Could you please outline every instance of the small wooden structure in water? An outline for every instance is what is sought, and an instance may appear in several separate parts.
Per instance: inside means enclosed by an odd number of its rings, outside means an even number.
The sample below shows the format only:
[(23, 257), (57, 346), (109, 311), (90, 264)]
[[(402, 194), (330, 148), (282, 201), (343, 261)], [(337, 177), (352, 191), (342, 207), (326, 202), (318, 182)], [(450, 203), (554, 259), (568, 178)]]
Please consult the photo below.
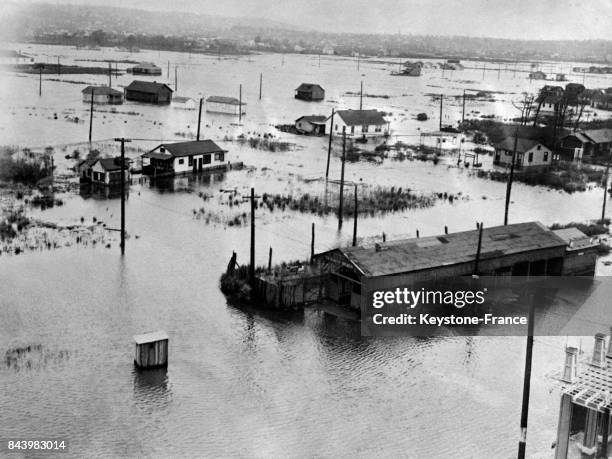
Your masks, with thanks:
[(591, 360), (581, 369), (577, 369), (577, 348), (568, 347), (566, 351), (566, 361), (560, 380), (566, 384), (562, 391), (555, 455), (555, 459), (564, 459), (568, 457), (596, 458), (609, 457), (611, 437), (610, 414), (612, 406), (612, 342), (606, 353), (605, 345), (606, 335), (599, 333), (595, 335), (595, 343)]
[(134, 363), (139, 368), (153, 368), (166, 367), (168, 359), (168, 344), (169, 338), (165, 331), (157, 331), (134, 336), (135, 346), (135, 352)]

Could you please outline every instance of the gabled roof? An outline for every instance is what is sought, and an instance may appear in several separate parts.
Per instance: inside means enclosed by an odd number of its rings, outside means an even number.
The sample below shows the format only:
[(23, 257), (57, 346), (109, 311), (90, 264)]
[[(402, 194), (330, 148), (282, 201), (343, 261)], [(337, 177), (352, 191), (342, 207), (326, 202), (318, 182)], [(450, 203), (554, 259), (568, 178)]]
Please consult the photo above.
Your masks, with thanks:
[[(121, 161), (119, 157), (114, 158), (98, 158), (93, 164), (99, 162), (103, 169), (108, 172), (122, 169), (121, 168)], [(129, 161), (130, 160), (126, 159), (126, 170), (128, 165)]]
[[(367, 276), (385, 276), (471, 262), (475, 260), (478, 242), (478, 230), (474, 230), (431, 237), (399, 240), (379, 244), (380, 250), (369, 247), (350, 247), (338, 249), (360, 272)], [(554, 248), (565, 249), (567, 242), (537, 221), (483, 229), (481, 260), (531, 251)]]
[(163, 83), (151, 82), (139, 80), (134, 80), (124, 89), (148, 93), (158, 93), (164, 89), (168, 90), (173, 93), (173, 90), (169, 86)]
[(82, 94), (91, 94), (93, 90), (95, 95), (106, 95), (121, 96), (122, 92), (107, 86), (88, 86), (82, 90)]
[(370, 110), (339, 110), (335, 113), (341, 117), (345, 124), (349, 126), (364, 125), (384, 125), (388, 123), (384, 118), (382, 113), (377, 110), (374, 109)]
[(142, 62), (140, 63), (135, 65), (133, 68), (153, 68), (162, 70), (161, 69), (161, 68), (155, 64), (150, 62)]
[(157, 150), (163, 147), (171, 156), (176, 157), (191, 156), (197, 154), (206, 154), (226, 152), (228, 150), (224, 150), (211, 140), (201, 140), (199, 141), (189, 141), (173, 143), (161, 144), (147, 154), (146, 154), (148, 158), (151, 153), (157, 153)]
[[(516, 149), (517, 153), (524, 153), (528, 151), (537, 145), (545, 146), (543, 143), (536, 140), (528, 139), (519, 137), (517, 140), (517, 147)], [(495, 148), (498, 149), (510, 151), (514, 151), (514, 137), (506, 137), (504, 140), (495, 145)]]
[[(206, 100), (206, 102), (220, 103), (232, 105), (240, 105), (240, 100), (236, 98), (231, 97), (219, 96), (209, 96)], [(242, 105), (246, 105), (246, 101), (245, 103), (243, 100)]]
[(587, 137), (594, 143), (598, 144), (599, 143), (607, 143), (612, 141), (612, 129), (597, 129), (593, 130), (583, 130), (582, 133)]
[(301, 120), (303, 120), (312, 123), (325, 123), (327, 116), (323, 115), (305, 115), (295, 120), (296, 123)]
[(295, 91), (312, 91), (317, 88), (321, 90), (321, 91), (325, 91), (324, 90), (319, 84), (305, 83), (301, 83), (299, 87), (295, 89), (297, 90)]

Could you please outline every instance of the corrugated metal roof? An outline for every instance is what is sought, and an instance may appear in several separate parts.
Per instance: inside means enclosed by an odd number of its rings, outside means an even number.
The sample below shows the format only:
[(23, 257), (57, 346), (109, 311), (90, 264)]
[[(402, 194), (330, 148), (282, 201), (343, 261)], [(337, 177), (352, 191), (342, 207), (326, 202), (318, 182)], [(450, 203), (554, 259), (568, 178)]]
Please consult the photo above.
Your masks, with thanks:
[(339, 110), (335, 113), (341, 117), (345, 124), (349, 126), (368, 125), (384, 125), (388, 123), (384, 118), (382, 113), (377, 110), (374, 109), (370, 110)]
[(174, 157), (189, 156), (197, 154), (206, 154), (226, 152), (228, 150), (224, 150), (211, 140), (202, 140), (198, 141), (189, 141), (173, 143), (163, 144), (160, 145), (149, 153), (153, 153), (161, 147), (165, 148), (166, 151)]
[(157, 93), (165, 89), (169, 90), (170, 92), (174, 91), (164, 83), (151, 82), (139, 80), (134, 80), (124, 89), (148, 93)]
[[(361, 247), (340, 248), (341, 253), (367, 276), (383, 276), (435, 268), (474, 261), (476, 255), (478, 240), (478, 230), (473, 230), (432, 237), (392, 241), (379, 244), (380, 249)], [(482, 259), (556, 247), (565, 248), (567, 242), (537, 221), (511, 225), (486, 228), (483, 231), (481, 254)]]

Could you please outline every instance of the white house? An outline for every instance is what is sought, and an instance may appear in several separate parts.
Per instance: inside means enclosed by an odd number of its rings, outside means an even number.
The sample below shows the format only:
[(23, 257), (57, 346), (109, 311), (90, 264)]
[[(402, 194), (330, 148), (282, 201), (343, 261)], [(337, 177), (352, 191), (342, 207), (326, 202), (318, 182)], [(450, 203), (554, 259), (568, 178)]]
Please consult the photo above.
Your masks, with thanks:
[(96, 104), (123, 104), (123, 93), (110, 87), (106, 86), (89, 86), (82, 90), (83, 102), (91, 103), (91, 99), (93, 94), (93, 102)]
[(242, 114), (246, 114), (246, 103), (239, 100), (235, 98), (230, 97), (218, 96), (211, 96), (206, 99), (206, 111), (209, 112), (222, 113), (234, 115), (239, 115), (242, 109)]
[[(371, 110), (339, 110), (335, 112), (333, 122), (333, 134), (337, 135), (341, 135), (345, 128), (347, 137), (351, 138), (360, 137), (373, 137), (389, 134), (389, 123), (385, 120), (382, 112), (373, 109)], [(332, 129), (331, 115), (326, 121), (325, 132), (330, 132)]]
[[(536, 140), (522, 138), (518, 138), (516, 144), (516, 161), (515, 166), (518, 168), (539, 166), (541, 167), (550, 165), (552, 161), (552, 151), (542, 143)], [(501, 142), (495, 145), (494, 164), (507, 167), (511, 167), (515, 141), (514, 137), (507, 137)]]
[[(116, 157), (114, 158), (101, 158), (86, 160), (81, 162), (78, 167), (80, 174), (82, 180), (107, 186), (116, 185), (121, 183), (121, 157)], [(130, 178), (129, 165), (129, 160), (126, 160), (124, 171), (124, 180), (128, 182)]]
[(216, 169), (226, 169), (229, 164), (227, 156), (227, 151), (220, 147), (211, 140), (203, 140), (199, 141), (189, 141), (173, 143), (161, 144), (149, 152), (142, 155), (143, 163), (143, 173), (151, 175), (174, 175), (188, 173), (195, 173), (207, 170)]
[(193, 99), (189, 97), (178, 96), (174, 95), (172, 101), (172, 107), (187, 110), (194, 110), (198, 107), (198, 103)]

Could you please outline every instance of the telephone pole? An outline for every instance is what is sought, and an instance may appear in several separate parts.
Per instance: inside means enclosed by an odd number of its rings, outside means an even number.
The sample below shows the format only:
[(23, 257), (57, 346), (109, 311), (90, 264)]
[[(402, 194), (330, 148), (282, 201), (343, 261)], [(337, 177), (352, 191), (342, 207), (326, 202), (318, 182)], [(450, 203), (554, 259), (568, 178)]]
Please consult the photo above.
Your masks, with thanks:
[(607, 200), (608, 188), (608, 179), (609, 175), (610, 163), (612, 159), (612, 147), (609, 154), (609, 156), (608, 161), (606, 167), (604, 178), (604, 193), (602, 209), (601, 220), (601, 224), (605, 224), (605, 216)]
[(239, 122), (241, 122), (242, 112), (242, 84), (240, 84), (239, 87)]
[(512, 186), (515, 168), (517, 148), (519, 127), (517, 125), (515, 132), (513, 150), (509, 177), (507, 185), (505, 201), (504, 226), (508, 225), (508, 217)]
[(352, 245), (354, 248), (357, 244), (357, 229), (358, 207), (358, 201), (357, 188), (357, 184), (355, 184), (354, 187), (354, 217), (353, 236)]
[(530, 384), (531, 374), (534, 333), (534, 300), (533, 295), (530, 295), (528, 305), (529, 309), (528, 316), (528, 330), (526, 347), (525, 368), (524, 372), (523, 393), (520, 425), (521, 431), (518, 448), (517, 459), (525, 459), (528, 417), (528, 413), (530, 393)]
[(463, 92), (462, 103), (462, 124), (465, 120), (465, 114), (466, 96), (466, 91), (464, 88)]
[(94, 96), (95, 92), (95, 89), (92, 85), (91, 89), (91, 93), (90, 112), (89, 135), (89, 143), (91, 144), (92, 140), (92, 136), (93, 116)]
[(345, 166), (346, 148), (346, 128), (347, 127), (343, 126), (343, 133), (342, 131), (343, 137), (342, 151), (341, 168), (341, 175), (340, 190), (339, 199), (338, 220), (339, 218), (338, 228), (341, 229), (343, 221), (343, 201), (344, 179)]
[(442, 128), (443, 107), (443, 94), (440, 94), (440, 107), (439, 126), (439, 130), (443, 129)]
[(362, 108), (363, 92), (363, 81), (361, 81), (360, 86), (360, 102), (359, 109), (361, 112)]
[(199, 141), (200, 139), (201, 122), (202, 106), (203, 102), (203, 98), (200, 98), (199, 105), (198, 121), (197, 130), (197, 136), (196, 140)]
[(42, 70), (44, 67), (43, 65), (39, 65), (39, 96), (42, 96)]
[(121, 226), (120, 233), (121, 237), (120, 241), (121, 255), (124, 255), (125, 251), (125, 233), (126, 235), (125, 226), (125, 183), (126, 179), (125, 174), (125, 142), (131, 142), (131, 140), (123, 138), (115, 138), (114, 140), (121, 143), (121, 179), (120, 183), (121, 197)]
[(109, 61), (108, 65), (108, 69), (109, 75), (108, 73), (109, 79), (109, 88), (111, 87), (112, 69), (112, 65), (110, 61)]
[(333, 107), (332, 109), (332, 113), (330, 119), (330, 129), (329, 136), (328, 153), (327, 157), (326, 172), (325, 177), (327, 180), (329, 173), (330, 160), (332, 141), (332, 136), (334, 124), (334, 116), (335, 112)]
[(315, 251), (314, 246), (315, 248), (315, 224), (313, 221), (311, 229), (311, 258), (310, 256), (311, 264), (314, 258)]
[(264, 74), (260, 73), (259, 88), (259, 100), (261, 100), (262, 96), (262, 83), (263, 75)]
[(250, 252), (250, 260), (249, 275), (251, 286), (254, 287), (255, 283), (255, 197), (254, 188), (251, 188), (250, 198), (251, 210), (251, 219)]
[(175, 64), (175, 92), (178, 92), (178, 84), (177, 71), (177, 67)]

